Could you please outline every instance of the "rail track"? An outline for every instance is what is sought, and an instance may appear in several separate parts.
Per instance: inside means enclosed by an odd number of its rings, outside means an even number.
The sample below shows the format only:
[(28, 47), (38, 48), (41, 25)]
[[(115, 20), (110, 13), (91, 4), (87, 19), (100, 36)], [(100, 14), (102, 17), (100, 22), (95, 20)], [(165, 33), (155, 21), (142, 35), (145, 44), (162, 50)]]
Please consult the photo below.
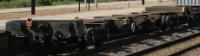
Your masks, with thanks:
[[(200, 54), (199, 55), (200, 50), (199, 46), (200, 47), (199, 45), (197, 45), (193, 47), (187, 49), (187, 51), (183, 51), (179, 52), (179, 54), (177, 55), (182, 56), (199, 56)], [(193, 48), (193, 49), (192, 50), (192, 48)], [(176, 55), (176, 54), (175, 53), (175, 55)], [(172, 54), (172, 56), (173, 56), (173, 55)]]
[(186, 52), (198, 47), (199, 47), (200, 43), (199, 38), (200, 33), (195, 33), (197, 34), (193, 34), (189, 36), (179, 39), (166, 43), (161, 45), (157, 46), (147, 49), (143, 50), (139, 52), (134, 53), (127, 56), (131, 56), (133, 55), (138, 56), (142, 55), (147, 56), (164, 56), (162, 55), (166, 56), (170, 55), (168, 56), (178, 56), (185, 53)]
[[(141, 48), (140, 50), (136, 50), (132, 52), (134, 54), (129, 53), (121, 54), (116, 54), (117, 52), (114, 54), (105, 53), (108, 52), (111, 50), (115, 50), (115, 48), (120, 48), (118, 47), (126, 46), (132, 44), (139, 43), (139, 42), (151, 39), (158, 39), (163, 36), (176, 33), (186, 29), (187, 29), (191, 28), (186, 26), (179, 30), (176, 29), (168, 33), (163, 33), (157, 32), (151, 35), (146, 34), (148, 33), (137, 35), (126, 35), (125, 38), (116, 40), (112, 42), (104, 44), (104, 45), (98, 48), (94, 49), (87, 50), (82, 52), (78, 52), (71, 54), (67, 53), (69, 54), (65, 53), (59, 54), (60, 55), (65, 55), (80, 56), (84, 55), (85, 56), (91, 56), (95, 55), (99, 56), (97, 55), (102, 56), (100, 55), (107, 56), (122, 55), (120, 56), (130, 55), (128, 56), (137, 55), (135, 56), (139, 55), (148, 54), (146, 53), (150, 52), (154, 50), (158, 50), (161, 49), (165, 47), (169, 47), (169, 46), (180, 42), (187, 41), (185, 40), (196, 38), (193, 36), (198, 36), (200, 33), (190, 34), (189, 36), (185, 37), (178, 37), (176, 40), (176, 37), (174, 37), (175, 39), (172, 40), (174, 41), (170, 40), (172, 41), (168, 41), (152, 46), (148, 46), (153, 48), (144, 47), (146, 48), (139, 47), (137, 48)], [(119, 51), (118, 49), (119, 53), (120, 51), (127, 51), (125, 50), (121, 50)], [(116, 51), (112, 51), (109, 53), (114, 52)], [(135, 46), (130, 46), (133, 47), (137, 47)], [(149, 36), (151, 37), (148, 37)], [(105, 54), (102, 54), (103, 53)]]
[[(194, 51), (192, 50), (196, 49), (200, 47), (200, 44), (194, 46), (192, 46), (181, 51), (170, 55), (171, 56), (180, 56), (190, 51)], [(194, 55), (195, 55), (195, 54), (194, 53)]]
[[(182, 33), (185, 32), (191, 32), (186, 30), (186, 29), (190, 29), (195, 27), (181, 26), (181, 28), (178, 27), (170, 32), (166, 33), (162, 33), (157, 31), (153, 33), (149, 34), (148, 33), (133, 35), (128, 35), (120, 36), (118, 37), (123, 37), (121, 40), (121, 38), (108, 42), (106, 42), (101, 46), (97, 48), (79, 52), (80, 51), (66, 52), (57, 52), (49, 53), (49, 50), (47, 53), (47, 50), (41, 49), (34, 50), (25, 48), (14, 50), (2, 50), (0, 54), (11, 55), (61, 55), (78, 56), (85, 56), (100, 55), (107, 56), (122, 55), (122, 56), (129, 55), (129, 56), (134, 55), (138, 55), (149, 54), (149, 52), (151, 52), (158, 51), (158, 50), (166, 48), (180, 43), (197, 38), (198, 34), (200, 34), (199, 32), (193, 33), (187, 34), (189, 33)], [(150, 39), (156, 39), (164, 42), (157, 44), (153, 45), (152, 43), (140, 43), (147, 40), (149, 40)], [(182, 50), (170, 55), (179, 55), (193, 48), (193, 44), (186, 49), (182, 49)], [(139, 50), (132, 50), (132, 52), (126, 53), (119, 53), (122, 51), (128, 51), (122, 49), (128, 49), (128, 47), (126, 48), (122, 48), (122, 46), (127, 46), (134, 48)], [(174, 33), (178, 33), (187, 35), (188, 37), (184, 37), (180, 35), (182, 37), (172, 37), (170, 36), (162, 38), (164, 37), (162, 36), (171, 35), (178, 35)], [(134, 45), (135, 44), (143, 44), (141, 46), (144, 44), (146, 44), (150, 46), (142, 47), (137, 47), (137, 45)], [(166, 39), (165, 41), (162, 39), (166, 38), (164, 39), (170, 38), (174, 38), (174, 39), (167, 41)], [(116, 49), (120, 48), (123, 50), (118, 50)], [(200, 29), (196, 28), (194, 29), (200, 30)], [(130, 45), (134, 44), (132, 45), (134, 46), (129, 46)], [(112, 52), (116, 52), (117, 53), (112, 53)], [(156, 40), (151, 40), (154, 41)], [(117, 51), (112, 51), (115, 50)], [(110, 53), (105, 53), (108, 52)], [(189, 34), (190, 36), (188, 36)], [(119, 54), (117, 54), (118, 52)], [(173, 40), (175, 41), (172, 41)], [(11, 53), (13, 54), (10, 54)], [(102, 54), (103, 53), (105, 54)], [(113, 54), (110, 54), (111, 53)]]

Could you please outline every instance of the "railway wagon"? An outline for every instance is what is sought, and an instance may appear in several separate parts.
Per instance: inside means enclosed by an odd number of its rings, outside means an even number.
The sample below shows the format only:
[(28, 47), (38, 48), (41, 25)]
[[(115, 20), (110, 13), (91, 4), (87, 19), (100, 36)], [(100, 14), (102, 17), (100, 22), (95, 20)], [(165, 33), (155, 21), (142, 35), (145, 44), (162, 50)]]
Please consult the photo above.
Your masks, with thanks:
[[(146, 12), (140, 13), (134, 13), (126, 15), (119, 15), (95, 17), (92, 19), (81, 19), (63, 20), (55, 19), (51, 20), (45, 19), (44, 20), (40, 19), (41, 20), (34, 19), (32, 20), (32, 24), (31, 28), (28, 28), (26, 24), (26, 20), (22, 20), (20, 19), (16, 20), (12, 20), (6, 23), (6, 31), (9, 35), (9, 46), (15, 46), (15, 43), (17, 43), (16, 39), (23, 39), (23, 42), (20, 43), (25, 46), (30, 46), (32, 47), (37, 46), (49, 48), (49, 46), (62, 48), (70, 50), (76, 49), (83, 50), (87, 49), (88, 46), (93, 45), (96, 47), (100, 46), (105, 42), (116, 39), (117, 38), (116, 36), (124, 35), (129, 34), (135, 34), (149, 32), (157, 30), (161, 30), (164, 32), (168, 31), (173, 28), (182, 24), (188, 23), (190, 25), (197, 25), (199, 21), (199, 11), (200, 11), (198, 6), (186, 7), (166, 6), (162, 7), (156, 6), (157, 7), (152, 7), (146, 8)], [(170, 11), (169, 7), (170, 8), (172, 9)], [(160, 10), (155, 10), (155, 9), (159, 9)], [(167, 10), (164, 8), (168, 8)]]
[[(199, 11), (200, 6), (196, 5), (195, 6), (185, 5), (177, 5), (179, 6), (174, 6), (175, 7), (180, 7), (178, 10), (182, 10), (178, 12), (183, 12), (175, 15), (178, 16), (176, 15), (182, 16), (178, 18), (182, 18), (178, 20), (182, 22), (179, 23), (187, 23), (191, 26), (198, 26), (199, 22), (200, 19), (198, 19), (199, 17), (200, 9)], [(178, 11), (175, 9), (173, 9), (173, 6), (155, 6), (157, 7), (151, 7), (148, 9), (146, 10), (150, 12), (161, 11), (166, 11), (173, 12)], [(169, 9), (170, 8), (172, 9)]]
[(87, 23), (84, 23), (89, 26), (90, 25), (94, 25), (96, 26), (87, 27), (93, 30), (89, 30), (88, 34), (87, 32), (88, 37), (87, 35), (86, 39), (90, 39), (92, 41), (88, 41), (89, 44), (93, 44), (97, 47), (103, 43), (104, 42), (112, 40), (117, 39), (116, 35), (117, 36), (128, 34), (135, 34), (151, 32), (157, 30), (168, 31), (174, 27), (178, 26), (179, 25), (183, 24), (183, 22), (179, 22), (182, 16), (183, 18), (183, 12), (178, 11), (174, 12), (164, 11), (162, 11), (158, 12), (153, 12), (147, 13), (149, 12), (141, 13), (136, 13), (125, 15), (117, 15), (109, 16), (95, 17), (94, 19), (90, 20), (86, 20)]
[[(6, 30), (9, 35), (10, 35), (9, 39), (9, 45), (12, 46), (16, 44), (14, 43), (17, 43), (16, 39), (23, 39), (24, 41), (22, 44), (25, 46), (47, 46), (51, 45), (55, 46), (72, 48), (75, 49), (79, 48), (80, 49), (84, 49), (89, 45), (95, 45), (96, 47), (104, 41), (110, 40), (111, 38), (109, 37), (117, 36), (119, 36), (114, 34), (125, 33), (130, 33), (128, 32), (134, 33), (135, 29), (134, 27), (135, 24), (128, 21), (131, 21), (127, 18), (121, 17), (122, 16), (118, 17), (106, 16), (108, 17), (104, 17), (92, 19), (85, 19), (67, 20), (34, 20), (33, 19), (31, 28), (29, 29), (26, 24), (28, 22), (25, 20), (12, 20), (6, 23)], [(129, 26), (131, 26), (130, 29)], [(124, 32), (121, 32), (122, 31)], [(117, 33), (114, 33), (115, 32)]]
[(103, 42), (109, 41), (114, 39), (118, 39), (114, 36), (118, 36), (126, 34), (134, 34), (145, 33), (154, 31), (158, 31), (167, 32), (174, 28), (183, 24), (187, 24), (190, 26), (200, 26), (198, 25), (200, 21), (199, 22), (200, 7), (198, 6), (191, 6), (187, 7), (181, 6), (156, 6), (152, 7), (146, 8), (146, 12), (140, 13), (134, 13), (126, 15), (116, 15), (110, 16), (94, 17), (93, 19), (89, 20), (87, 20), (83, 21), (88, 23), (83, 23), (91, 30), (88, 30), (88, 31), (85, 38), (89, 40), (86, 41), (88, 45), (87, 46), (91, 45), (95, 45), (95, 47), (102, 46), (100, 45), (104, 43)]
[(176, 7), (177, 6), (186, 8), (183, 10), (185, 10), (185, 14), (184, 12), (186, 18), (190, 19), (187, 21), (189, 21), (188, 24), (192, 26), (196, 26), (200, 23), (199, 22), (200, 19), (198, 19), (199, 17), (199, 12), (200, 0), (175, 0)]
[(82, 39), (82, 37), (85, 33), (85, 27), (83, 23), (83, 20), (34, 20), (33, 19), (31, 28), (28, 28), (26, 24), (26, 20), (14, 20), (7, 22), (6, 26), (6, 30), (9, 35), (10, 35), (9, 39), (9, 46), (13, 47), (12, 46), (18, 41), (14, 41), (17, 39), (15, 38), (22, 39), (23, 39), (24, 42), (22, 43), (21, 44), (25, 46), (31, 46), (35, 48), (35, 46), (49, 46), (64, 47), (79, 48), (78, 46), (83, 43), (84, 45), (84, 39)]

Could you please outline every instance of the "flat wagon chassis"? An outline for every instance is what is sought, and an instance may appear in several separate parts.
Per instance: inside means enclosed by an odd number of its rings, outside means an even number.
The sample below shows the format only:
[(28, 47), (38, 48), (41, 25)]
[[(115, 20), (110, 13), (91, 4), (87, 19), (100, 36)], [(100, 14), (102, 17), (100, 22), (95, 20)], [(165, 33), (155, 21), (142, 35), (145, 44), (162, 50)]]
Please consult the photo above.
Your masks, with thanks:
[(16, 38), (19, 39), (23, 39), (22, 45), (25, 46), (29, 46), (33, 47), (37, 46), (49, 48), (49, 46), (54, 47), (64, 48), (69, 50), (76, 49), (83, 50), (87, 49), (88, 46), (93, 45), (98, 48), (104, 42), (116, 39), (115, 36), (123, 35), (128, 34), (135, 34), (149, 32), (157, 30), (162, 30), (160, 31), (166, 32), (175, 27), (179, 25), (187, 23), (192, 26), (193, 25), (197, 25), (199, 21), (198, 16), (200, 13), (199, 7), (198, 6), (196, 10), (195, 8), (193, 9), (198, 11), (193, 11), (192, 9), (184, 8), (186, 10), (183, 12), (176, 12), (166, 11), (152, 12), (136, 13), (125, 15), (118, 15), (108, 16), (96, 17), (93, 19), (86, 19), (66, 20), (33, 20), (33, 25), (31, 29), (27, 29), (25, 25), (26, 20), (14, 20), (6, 23), (6, 33), (8, 33), (9, 37), (9, 47), (13, 47), (17, 41), (16, 42)]

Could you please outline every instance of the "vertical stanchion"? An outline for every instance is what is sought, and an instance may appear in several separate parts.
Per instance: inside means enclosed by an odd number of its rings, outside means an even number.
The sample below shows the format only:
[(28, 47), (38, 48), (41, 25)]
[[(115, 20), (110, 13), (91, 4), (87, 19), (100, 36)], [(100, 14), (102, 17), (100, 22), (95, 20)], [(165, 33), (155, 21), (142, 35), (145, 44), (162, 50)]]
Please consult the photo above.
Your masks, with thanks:
[(131, 0), (128, 0), (128, 6), (130, 9), (130, 6)]
[(90, 10), (90, 2), (92, 1), (88, 0), (87, 0), (88, 6), (88, 10)]
[(78, 10), (80, 13), (80, 5), (81, 1), (79, 0), (78, 1)]
[(164, 1), (160, 0), (160, 4), (161, 3)]
[(31, 15), (35, 15), (35, 0), (31, 0)]
[(95, 0), (95, 6), (97, 10), (98, 7), (98, 0)]
[(180, 4), (179, 0), (177, 0), (175, 1), (176, 5), (179, 5)]
[(195, 5), (197, 5), (197, 0), (194, 1)]
[(145, 5), (145, 0), (142, 0), (142, 5)]
[(87, 8), (87, 0), (84, 0), (85, 7)]

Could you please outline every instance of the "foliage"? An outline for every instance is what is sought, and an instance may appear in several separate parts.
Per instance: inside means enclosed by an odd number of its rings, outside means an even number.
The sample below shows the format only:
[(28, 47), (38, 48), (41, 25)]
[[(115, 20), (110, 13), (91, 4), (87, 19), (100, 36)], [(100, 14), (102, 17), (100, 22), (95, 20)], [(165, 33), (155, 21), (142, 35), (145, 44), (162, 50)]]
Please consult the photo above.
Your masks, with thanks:
[[(13, 8), (26, 7), (30, 7), (31, 5), (31, 0), (0, 0), (0, 9), (5, 8)], [(69, 4), (78, 3), (79, 0), (36, 0), (36, 6), (43, 6), (56, 5), (65, 4)], [(107, 2), (114, 1), (116, 0), (99, 0), (99, 2)], [(82, 3), (84, 0), (81, 0)], [(95, 2), (93, 0), (90, 1)]]
[(0, 4), (0, 8), (14, 8), (23, 7), (27, 7), (31, 5), (28, 3), (31, 3), (26, 0), (13, 0), (11, 1), (7, 0), (5, 1), (1, 1)]

